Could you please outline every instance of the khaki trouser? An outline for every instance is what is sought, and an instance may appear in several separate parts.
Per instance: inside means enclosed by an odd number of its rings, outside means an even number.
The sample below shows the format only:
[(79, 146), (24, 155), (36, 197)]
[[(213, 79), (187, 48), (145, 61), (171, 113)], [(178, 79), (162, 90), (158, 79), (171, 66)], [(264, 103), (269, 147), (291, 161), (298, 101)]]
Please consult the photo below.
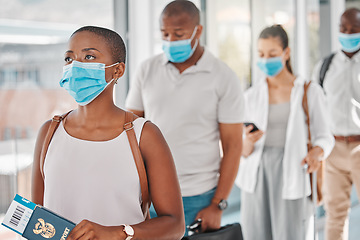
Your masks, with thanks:
[(350, 201), (350, 197), (352, 185), (354, 183), (360, 200), (360, 142), (347, 143), (344, 141), (336, 141), (334, 149), (326, 161), (325, 168), (324, 190), (324, 201), (326, 213), (325, 238), (327, 240), (340, 240), (345, 239), (343, 235), (344, 231), (344, 225), (347, 218), (351, 202)]

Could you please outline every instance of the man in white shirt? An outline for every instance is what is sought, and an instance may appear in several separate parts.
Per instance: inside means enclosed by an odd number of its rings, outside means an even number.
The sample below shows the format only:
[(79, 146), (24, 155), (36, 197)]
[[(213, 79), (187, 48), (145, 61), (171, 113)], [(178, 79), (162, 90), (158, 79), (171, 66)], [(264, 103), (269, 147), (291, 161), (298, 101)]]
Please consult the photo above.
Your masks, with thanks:
[[(330, 126), (336, 141), (335, 146), (331, 154), (326, 161), (325, 165), (324, 194), (324, 200), (326, 215), (325, 238), (329, 240), (347, 239), (347, 231), (345, 224), (350, 206), (350, 195), (353, 182), (356, 187), (357, 193), (360, 199), (360, 88), (360, 9), (351, 8), (345, 11), (341, 17), (339, 38), (342, 48), (334, 54), (332, 59), (328, 58), (319, 62), (315, 68), (312, 79), (317, 80), (324, 78), (320, 82), (325, 92), (330, 115)], [(329, 66), (326, 72), (326, 65)]]
[[(222, 212), (227, 206), (226, 200), (232, 188), (238, 169), (242, 146), (243, 96), (240, 82), (233, 71), (201, 45), (199, 41), (203, 28), (200, 24), (200, 14), (198, 9), (191, 1), (173, 1), (166, 6), (161, 15), (160, 21), (164, 53), (151, 58), (143, 63), (132, 81), (125, 107), (140, 116), (144, 116), (159, 126), (167, 141), (174, 157), (183, 198), (186, 226), (198, 218), (202, 219), (202, 230), (211, 230), (220, 228)], [(221, 143), (223, 156), (220, 156), (219, 139)]]

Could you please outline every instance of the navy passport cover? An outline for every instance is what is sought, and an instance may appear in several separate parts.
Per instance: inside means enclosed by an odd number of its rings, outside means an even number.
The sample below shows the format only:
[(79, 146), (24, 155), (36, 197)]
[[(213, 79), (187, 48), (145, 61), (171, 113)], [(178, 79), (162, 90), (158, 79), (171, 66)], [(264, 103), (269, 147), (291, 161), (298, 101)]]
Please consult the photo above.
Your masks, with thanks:
[(67, 237), (70, 231), (74, 228), (76, 224), (56, 214), (45, 208), (37, 205), (22, 236), (30, 240), (43, 240), (47, 239), (54, 240), (65, 240)]

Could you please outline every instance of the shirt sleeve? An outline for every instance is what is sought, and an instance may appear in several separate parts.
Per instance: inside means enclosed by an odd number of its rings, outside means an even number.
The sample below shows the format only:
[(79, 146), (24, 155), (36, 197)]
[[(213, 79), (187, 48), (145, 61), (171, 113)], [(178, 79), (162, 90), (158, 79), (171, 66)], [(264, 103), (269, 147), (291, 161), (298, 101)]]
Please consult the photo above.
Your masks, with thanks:
[(129, 91), (125, 102), (125, 106), (128, 110), (129, 109), (140, 111), (144, 111), (144, 107), (142, 93), (142, 83), (144, 80), (144, 64), (142, 64), (136, 73), (134, 77), (134, 78), (131, 79)]
[(319, 85), (311, 84), (309, 90), (308, 97), (312, 98), (308, 100), (310, 115), (310, 127), (312, 138), (312, 142), (313, 146), (318, 146), (322, 148), (324, 152), (324, 158), (327, 158), (330, 154), (334, 146), (335, 142), (334, 138), (331, 132), (330, 128), (329, 119), (330, 121), (327, 105), (325, 99), (324, 93)]
[(220, 82), (220, 84), (218, 87), (219, 100), (218, 105), (218, 121), (221, 123), (242, 123), (244, 119), (244, 96), (240, 81), (234, 72), (228, 68), (228, 72)]

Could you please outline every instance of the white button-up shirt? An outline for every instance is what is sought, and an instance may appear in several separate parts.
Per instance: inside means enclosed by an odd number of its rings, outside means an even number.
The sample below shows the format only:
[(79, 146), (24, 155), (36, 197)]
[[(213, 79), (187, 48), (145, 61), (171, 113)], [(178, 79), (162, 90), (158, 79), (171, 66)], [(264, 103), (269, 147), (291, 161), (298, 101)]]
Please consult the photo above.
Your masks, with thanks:
[[(334, 135), (346, 136), (353, 135), (360, 135), (360, 52), (356, 53), (352, 58), (347, 57), (340, 49), (334, 56), (325, 77), (323, 87), (326, 95), (326, 99), (330, 115), (330, 124), (331, 130)], [(322, 60), (315, 66), (311, 80), (319, 82), (319, 74), (323, 61)]]
[[(305, 120), (305, 114), (302, 106), (302, 102), (304, 91), (304, 86), (305, 80), (298, 77), (295, 81), (291, 92), (290, 105), (290, 111), (286, 133), (286, 141), (284, 149), (283, 168), (283, 178), (282, 195), (283, 199), (298, 199), (310, 195), (311, 191), (309, 177), (302, 168), (301, 162), (307, 154), (307, 126)], [(267, 129), (269, 101), (268, 85), (266, 79), (262, 79), (259, 83), (249, 89), (245, 93), (245, 122), (252, 122), (256, 124), (260, 130), (265, 130), (265, 134), (260, 140), (256, 142), (252, 154), (246, 158), (242, 157), (240, 164), (239, 172), (236, 181), (237, 185), (243, 190), (251, 193), (255, 192), (258, 170), (263, 152)], [(325, 101), (323, 92), (319, 85), (312, 83), (308, 90), (308, 101), (310, 120), (310, 126), (313, 146), (318, 146), (323, 149), (325, 157), (329, 155), (334, 145), (334, 139), (329, 129), (327, 109), (325, 105)]]

